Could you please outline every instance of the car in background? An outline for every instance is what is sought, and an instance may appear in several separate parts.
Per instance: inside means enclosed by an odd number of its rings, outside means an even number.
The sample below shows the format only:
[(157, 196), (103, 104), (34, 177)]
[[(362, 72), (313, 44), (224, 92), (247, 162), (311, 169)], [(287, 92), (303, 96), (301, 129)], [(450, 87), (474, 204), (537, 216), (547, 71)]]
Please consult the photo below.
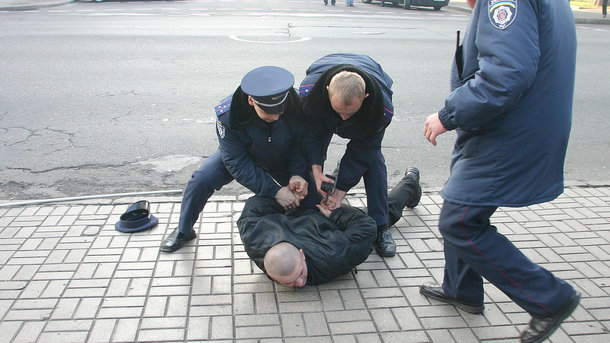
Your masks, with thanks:
[[(443, 7), (449, 5), (449, 0), (380, 0), (381, 6), (385, 6), (386, 4), (391, 3), (395, 5), (402, 5), (405, 9), (409, 9), (413, 6), (429, 7), (433, 7), (437, 11)], [(365, 3), (371, 3), (373, 0), (361, 0)]]

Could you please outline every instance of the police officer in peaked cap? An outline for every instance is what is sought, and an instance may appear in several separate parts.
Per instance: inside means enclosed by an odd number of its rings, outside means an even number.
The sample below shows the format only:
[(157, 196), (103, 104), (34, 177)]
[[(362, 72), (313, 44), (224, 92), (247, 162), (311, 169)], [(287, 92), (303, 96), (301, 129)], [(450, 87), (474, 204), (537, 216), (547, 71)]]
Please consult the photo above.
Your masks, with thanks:
[(305, 155), (300, 150), (306, 127), (303, 120), (301, 102), (294, 88), (294, 76), (288, 70), (275, 66), (263, 66), (252, 70), (245, 75), (236, 90), (214, 108), (217, 116), (216, 127), (219, 147), (193, 174), (184, 191), (181, 206), (179, 225), (162, 241), (161, 250), (165, 252), (173, 252), (182, 247), (197, 236), (194, 226), (208, 199), (213, 195), (214, 191), (235, 180), (258, 196), (276, 200), (284, 210), (307, 207), (315, 208), (322, 198), (316, 190)]

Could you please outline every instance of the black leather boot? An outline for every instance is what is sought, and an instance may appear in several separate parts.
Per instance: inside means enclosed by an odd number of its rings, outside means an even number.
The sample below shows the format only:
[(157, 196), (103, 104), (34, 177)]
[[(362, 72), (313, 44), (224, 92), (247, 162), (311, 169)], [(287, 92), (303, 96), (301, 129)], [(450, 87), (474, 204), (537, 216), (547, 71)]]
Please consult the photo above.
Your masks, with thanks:
[(406, 205), (408, 208), (412, 208), (416, 207), (421, 199), (422, 191), (421, 187), (419, 183), (420, 175), (419, 169), (415, 167), (411, 167), (406, 170), (404, 178), (405, 182), (411, 184), (411, 187), (415, 189), (415, 193)]
[(396, 252), (396, 245), (390, 233), (387, 225), (381, 225), (377, 227), (377, 237), (375, 243), (375, 248), (378, 254), (383, 257), (390, 257), (395, 256)]
[(422, 194), (422, 190), (419, 183), (420, 173), (418, 169), (414, 167), (410, 167), (405, 171), (405, 175), (401, 180), (389, 193), (388, 201), (389, 219), (388, 225), (391, 226), (400, 220), (405, 207), (413, 208), (419, 204)]

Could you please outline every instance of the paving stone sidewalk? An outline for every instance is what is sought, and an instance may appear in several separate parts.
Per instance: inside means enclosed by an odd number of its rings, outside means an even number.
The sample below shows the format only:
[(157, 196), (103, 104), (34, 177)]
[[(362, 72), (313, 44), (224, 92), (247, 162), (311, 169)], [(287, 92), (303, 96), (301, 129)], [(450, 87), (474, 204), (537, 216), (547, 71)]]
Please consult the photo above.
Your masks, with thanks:
[[(384, 259), (374, 253), (356, 271), (328, 284), (296, 290), (273, 283), (250, 261), (245, 253), (235, 224), (247, 196), (215, 196), (206, 207), (198, 226), (199, 236), (194, 244), (172, 254), (159, 253), (159, 245), (163, 236), (178, 224), (180, 197), (149, 197), (152, 213), (159, 218), (160, 224), (149, 231), (127, 234), (115, 231), (114, 224), (129, 205), (140, 198), (118, 198), (7, 207), (0, 207), (0, 342), (194, 342), (207, 341), (230, 342), (475, 342), (480, 341), (515, 342), (530, 317), (492, 285), (486, 284), (486, 309), (483, 315), (473, 315), (425, 298), (417, 292), (423, 282), (442, 279), (443, 253), (437, 221), (442, 201), (437, 190), (428, 190), (415, 210), (406, 209), (392, 233), (398, 244), (398, 256)], [(551, 342), (610, 342), (610, 186), (573, 185), (561, 197), (550, 203), (517, 209), (503, 208), (492, 217), (500, 232), (505, 234), (533, 260), (567, 280), (583, 293), (581, 305), (551, 338)], [(348, 194), (351, 205), (364, 206), (365, 196), (361, 191)]]

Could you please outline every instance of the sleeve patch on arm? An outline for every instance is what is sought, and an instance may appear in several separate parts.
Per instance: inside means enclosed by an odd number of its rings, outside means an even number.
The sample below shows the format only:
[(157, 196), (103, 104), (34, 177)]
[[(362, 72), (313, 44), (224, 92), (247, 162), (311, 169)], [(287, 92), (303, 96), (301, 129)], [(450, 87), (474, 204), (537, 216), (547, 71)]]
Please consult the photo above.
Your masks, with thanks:
[(489, 0), (488, 6), (489, 18), (492, 25), (498, 29), (503, 30), (512, 24), (516, 18), (517, 14), (517, 0)]
[(216, 124), (218, 133), (222, 140), (223, 138), (224, 140), (226, 130), (224, 125), (219, 121), (217, 120)]

